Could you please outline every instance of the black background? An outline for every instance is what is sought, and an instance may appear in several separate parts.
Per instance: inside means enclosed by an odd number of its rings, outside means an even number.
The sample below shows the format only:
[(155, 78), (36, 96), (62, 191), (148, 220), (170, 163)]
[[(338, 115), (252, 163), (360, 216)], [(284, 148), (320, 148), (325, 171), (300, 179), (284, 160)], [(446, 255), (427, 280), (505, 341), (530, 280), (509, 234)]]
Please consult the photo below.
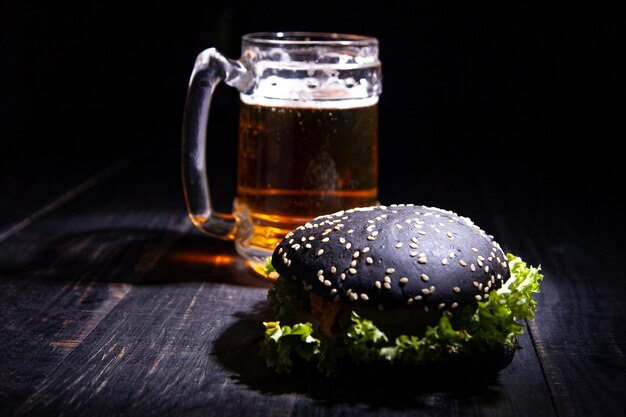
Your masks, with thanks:
[[(234, 59), (239, 56), (240, 37), (247, 32), (301, 30), (370, 34), (380, 40), (384, 79), (380, 108), (380, 198), (383, 203), (409, 202), (446, 207), (480, 219), (472, 204), (486, 190), (494, 195), (508, 214), (567, 215), (585, 219), (592, 210), (609, 217), (619, 213), (624, 189), (622, 157), (615, 147), (623, 140), (623, 132), (612, 128), (619, 119), (618, 106), (623, 100), (624, 74), (618, 69), (623, 60), (624, 42), (618, 39), (619, 15), (615, 10), (570, 5), (550, 6), (520, 2), (486, 6), (414, 2), (278, 2), (262, 1), (206, 2), (180, 2), (164, 5), (128, 3), (120, 6), (85, 1), (71, 6), (51, 2), (38, 6), (23, 2), (5, 6), (0, 14), (1, 38), (0, 161), (4, 164), (36, 164), (41, 158), (58, 160), (111, 161), (129, 151), (155, 150), (178, 165), (181, 122), (187, 82), (196, 54), (212, 45)], [(234, 194), (238, 96), (235, 90), (220, 86), (214, 99), (211, 127), (211, 168), (220, 198), (228, 203)]]

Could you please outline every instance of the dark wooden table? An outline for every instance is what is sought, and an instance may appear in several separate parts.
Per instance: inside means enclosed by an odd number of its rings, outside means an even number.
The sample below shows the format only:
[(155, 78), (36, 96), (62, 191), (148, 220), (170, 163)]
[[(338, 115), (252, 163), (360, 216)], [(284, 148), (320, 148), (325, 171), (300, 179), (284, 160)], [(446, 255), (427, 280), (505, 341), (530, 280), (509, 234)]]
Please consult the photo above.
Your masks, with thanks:
[(162, 163), (158, 156), (134, 155), (110, 164), (42, 164), (22, 170), (1, 171), (0, 213), (0, 415), (101, 415), (294, 416), (427, 415), (555, 416), (626, 415), (626, 297), (623, 255), (623, 222), (592, 214), (594, 207), (564, 217), (556, 213), (529, 217), (503, 210), (486, 196), (474, 202), (482, 214), (476, 221), (500, 240), (506, 249), (542, 266), (545, 276), (536, 319), (529, 323), (514, 362), (493, 380), (477, 382), (469, 375), (465, 381), (429, 385), (427, 374), (396, 382), (379, 378), (326, 380), (311, 375), (277, 376), (265, 368), (255, 345), (262, 335), (261, 321), (268, 316), (265, 301), (268, 284), (248, 272), (229, 243), (212, 240), (193, 230), (185, 215), (176, 163)]

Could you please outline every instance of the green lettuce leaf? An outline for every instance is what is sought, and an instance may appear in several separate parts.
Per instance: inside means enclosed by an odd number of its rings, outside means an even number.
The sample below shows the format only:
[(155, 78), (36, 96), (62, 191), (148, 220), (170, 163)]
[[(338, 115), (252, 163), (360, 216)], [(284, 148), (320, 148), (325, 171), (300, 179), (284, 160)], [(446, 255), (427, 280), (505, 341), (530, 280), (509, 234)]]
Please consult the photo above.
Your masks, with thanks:
[(276, 271), (271, 262), (271, 257), (268, 257), (266, 260), (266, 264), (264, 268), (264, 272), (266, 276), (269, 276), (272, 272), (276, 272)]
[(310, 303), (308, 294), (301, 284), (294, 280), (279, 276), (272, 287), (268, 292), (268, 298), (269, 304), (279, 320), (290, 321), (303, 318), (305, 312), (310, 310)]
[[(322, 336), (316, 337), (311, 323), (282, 326), (277, 322), (265, 323), (266, 329), (265, 340), (262, 345), (262, 353), (268, 365), (280, 372), (289, 372), (295, 358), (316, 362), (319, 370), (329, 376), (339, 373), (346, 357), (353, 363), (370, 363), (378, 361), (418, 365), (438, 362), (455, 355), (476, 351), (486, 350), (494, 346), (505, 345), (514, 346), (515, 338), (523, 333), (524, 327), (519, 321), (533, 318), (537, 308), (533, 295), (539, 291), (540, 282), (543, 278), (538, 267), (529, 266), (518, 257), (507, 253), (511, 276), (500, 289), (491, 291), (487, 300), (454, 312), (454, 314), (443, 314), (436, 325), (427, 327), (423, 335), (402, 335), (390, 340), (372, 321), (353, 312), (350, 325), (344, 338), (330, 340)], [(280, 277), (268, 295), (270, 303), (279, 316), (287, 316), (306, 306), (307, 292), (295, 281)]]
[(313, 330), (311, 323), (299, 323), (293, 326), (281, 326), (279, 322), (263, 322), (266, 329), (265, 341), (262, 345), (261, 354), (265, 357), (267, 366), (275, 369), (277, 373), (284, 373), (289, 371), (293, 364), (293, 359), (298, 357), (310, 362), (315, 356), (319, 354), (320, 340), (312, 336)]

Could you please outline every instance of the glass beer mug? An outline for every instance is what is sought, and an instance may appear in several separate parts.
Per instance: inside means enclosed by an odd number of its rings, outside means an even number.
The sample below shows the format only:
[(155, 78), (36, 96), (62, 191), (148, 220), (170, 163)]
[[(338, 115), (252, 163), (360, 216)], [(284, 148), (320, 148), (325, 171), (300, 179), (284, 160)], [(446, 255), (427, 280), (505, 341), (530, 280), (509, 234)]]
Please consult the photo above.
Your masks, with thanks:
[[(371, 37), (325, 33), (286, 32), (249, 34), (242, 37), (242, 57), (238, 60), (228, 59), (213, 48), (202, 51), (197, 58), (190, 79), (184, 117), (182, 138), (183, 182), (189, 216), (194, 225), (211, 236), (235, 241), (237, 252), (246, 259), (252, 269), (262, 274), (267, 258), (287, 232), (317, 216), (353, 207), (377, 204), (378, 162), (377, 158), (378, 118), (377, 106), (382, 80), (377, 40)], [(212, 208), (207, 176), (205, 137), (211, 97), (216, 85), (222, 81), (240, 92), (240, 108), (237, 189), (232, 214), (217, 213)]]

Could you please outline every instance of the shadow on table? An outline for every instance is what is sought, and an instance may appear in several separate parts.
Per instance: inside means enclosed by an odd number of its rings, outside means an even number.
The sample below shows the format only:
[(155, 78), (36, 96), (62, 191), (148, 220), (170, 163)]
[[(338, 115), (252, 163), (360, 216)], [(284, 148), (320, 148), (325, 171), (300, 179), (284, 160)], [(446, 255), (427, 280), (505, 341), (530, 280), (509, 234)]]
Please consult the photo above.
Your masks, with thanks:
[(313, 366), (301, 366), (291, 374), (279, 375), (268, 369), (260, 355), (259, 343), (263, 337), (263, 321), (271, 320), (272, 314), (264, 301), (255, 307), (254, 312), (236, 313), (237, 320), (217, 338), (212, 353), (219, 362), (233, 373), (232, 378), (251, 389), (265, 394), (276, 395), (292, 393), (305, 395), (328, 406), (343, 404), (363, 404), (375, 408), (383, 407), (397, 409), (431, 407), (437, 405), (441, 406), (443, 401), (454, 401), (460, 404), (477, 402), (485, 404), (495, 403), (503, 399), (498, 387), (497, 374), (479, 375), (419, 374), (413, 369), (397, 369), (393, 371), (366, 370), (333, 378), (327, 378), (319, 374)]
[(269, 287), (268, 283), (250, 271), (241, 258), (237, 256), (232, 243), (213, 239), (196, 232), (178, 232), (170, 230), (148, 230), (137, 228), (118, 228), (114, 229), (97, 229), (68, 234), (48, 242), (39, 241), (29, 246), (22, 257), (0, 256), (0, 277), (34, 279), (40, 281), (69, 283), (74, 282), (86, 285), (92, 282), (123, 283), (138, 285), (165, 284), (184, 282), (201, 282), (224, 283), (249, 287)]

